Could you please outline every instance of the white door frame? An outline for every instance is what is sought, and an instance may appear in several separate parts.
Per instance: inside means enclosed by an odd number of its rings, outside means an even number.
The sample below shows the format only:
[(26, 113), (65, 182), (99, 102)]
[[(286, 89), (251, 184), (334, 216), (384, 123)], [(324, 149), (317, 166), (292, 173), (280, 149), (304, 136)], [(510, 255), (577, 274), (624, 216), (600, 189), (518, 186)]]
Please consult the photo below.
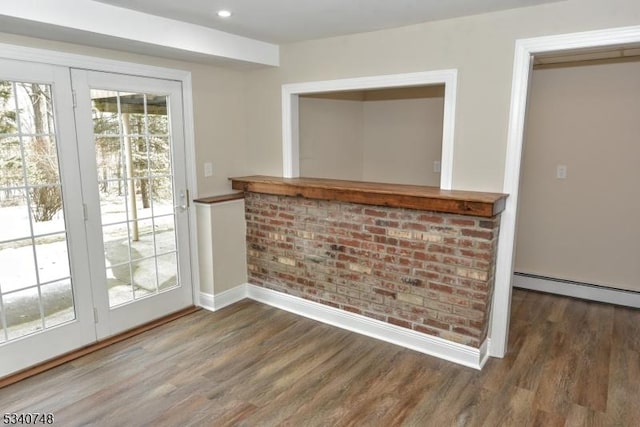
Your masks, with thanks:
[(640, 26), (618, 28), (516, 40), (510, 113), (503, 188), (503, 192), (509, 194), (505, 209), (502, 214), (497, 258), (496, 275), (490, 330), (490, 339), (489, 354), (494, 357), (503, 357), (506, 352), (507, 346), (514, 258), (520, 173), (528, 92), (534, 55), (538, 54), (586, 48), (611, 46), (635, 43), (640, 43)]
[[(43, 49), (32, 48), (15, 45), (0, 43), (0, 58), (19, 60), (84, 69), (179, 81), (182, 85), (182, 96), (187, 173), (187, 184), (190, 191), (190, 199), (198, 198), (197, 181), (193, 111), (192, 77), (190, 71), (167, 68), (69, 53)], [(193, 287), (194, 304), (199, 306), (199, 272), (197, 252), (196, 209), (192, 207), (189, 211), (189, 228), (191, 252), (191, 276)]]
[(455, 116), (455, 105), (457, 93), (457, 69), (452, 69), (389, 75), (384, 75), (332, 80), (287, 84), (282, 86), (283, 178), (299, 177), (299, 94), (306, 94), (339, 91), (406, 87), (424, 85), (445, 85), (440, 186), (441, 189), (452, 190), (454, 138)]

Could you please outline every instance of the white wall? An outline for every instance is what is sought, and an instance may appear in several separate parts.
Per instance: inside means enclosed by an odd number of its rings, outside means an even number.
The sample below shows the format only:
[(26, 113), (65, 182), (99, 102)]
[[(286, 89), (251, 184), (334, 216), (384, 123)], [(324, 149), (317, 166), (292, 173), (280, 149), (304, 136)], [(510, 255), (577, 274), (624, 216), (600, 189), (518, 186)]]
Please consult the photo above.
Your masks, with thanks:
[[(637, 216), (640, 211), (640, 62), (534, 70), (532, 78), (523, 157), (515, 266), (515, 270), (519, 272), (640, 291), (640, 223)], [(568, 174), (565, 180), (555, 178), (557, 164), (567, 165)]]

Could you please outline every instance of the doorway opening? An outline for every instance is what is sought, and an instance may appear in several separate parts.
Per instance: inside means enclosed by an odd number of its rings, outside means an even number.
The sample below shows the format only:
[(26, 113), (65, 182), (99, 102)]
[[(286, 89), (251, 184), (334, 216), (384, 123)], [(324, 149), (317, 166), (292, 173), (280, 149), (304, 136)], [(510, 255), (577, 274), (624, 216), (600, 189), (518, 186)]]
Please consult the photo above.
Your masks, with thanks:
[(640, 226), (636, 226), (637, 198), (629, 196), (636, 193), (640, 175), (636, 162), (640, 155), (637, 136), (640, 132), (640, 97), (640, 48), (630, 46), (534, 56), (523, 153), (513, 286), (640, 308), (640, 285), (636, 282), (640, 272), (637, 257), (640, 252)]
[(533, 58), (538, 55), (576, 51), (583, 49), (603, 49), (637, 45), (640, 41), (640, 26), (603, 30), (519, 40), (516, 42), (510, 116), (509, 123), (503, 192), (509, 194), (502, 216), (497, 259), (496, 276), (490, 336), (491, 337), (490, 354), (495, 357), (503, 357), (506, 352), (509, 322), (513, 273), (516, 229), (522, 154), (524, 143), (524, 132), (528, 93), (533, 62)]

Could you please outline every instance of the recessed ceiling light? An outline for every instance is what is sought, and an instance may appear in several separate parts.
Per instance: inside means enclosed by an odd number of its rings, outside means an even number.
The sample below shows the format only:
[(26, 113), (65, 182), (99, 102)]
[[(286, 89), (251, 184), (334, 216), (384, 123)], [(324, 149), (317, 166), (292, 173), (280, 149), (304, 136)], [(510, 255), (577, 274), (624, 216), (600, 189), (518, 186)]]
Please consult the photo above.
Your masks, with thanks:
[(219, 10), (217, 13), (218, 16), (222, 18), (229, 18), (232, 14), (230, 11), (226, 10)]

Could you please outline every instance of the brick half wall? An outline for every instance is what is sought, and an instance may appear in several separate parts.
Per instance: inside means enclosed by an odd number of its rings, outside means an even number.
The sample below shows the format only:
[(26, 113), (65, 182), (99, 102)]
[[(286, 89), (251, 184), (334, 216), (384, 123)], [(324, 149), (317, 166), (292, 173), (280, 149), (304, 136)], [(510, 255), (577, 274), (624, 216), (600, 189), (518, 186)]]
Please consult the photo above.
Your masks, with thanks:
[(249, 282), (253, 284), (434, 336), (478, 348), (487, 336), (490, 308), (493, 290), (499, 216), (487, 218), (396, 208), (255, 193), (247, 193), (245, 201), (247, 228), (247, 258)]

